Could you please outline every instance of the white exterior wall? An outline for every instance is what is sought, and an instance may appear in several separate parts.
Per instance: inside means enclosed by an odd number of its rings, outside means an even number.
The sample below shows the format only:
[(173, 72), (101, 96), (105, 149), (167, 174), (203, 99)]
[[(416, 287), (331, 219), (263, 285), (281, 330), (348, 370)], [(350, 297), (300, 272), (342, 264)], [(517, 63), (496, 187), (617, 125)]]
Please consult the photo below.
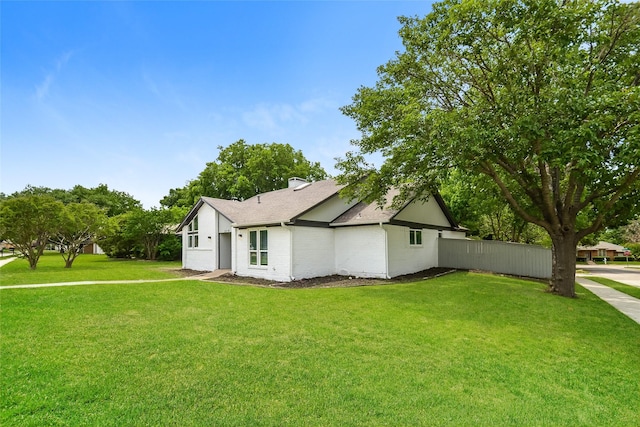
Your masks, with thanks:
[(350, 202), (337, 196), (335, 196), (326, 201), (300, 217), (299, 219), (313, 221), (330, 222), (334, 220), (343, 213), (353, 206), (358, 203), (356, 200)]
[(217, 256), (216, 221), (218, 213), (209, 205), (203, 204), (198, 211), (199, 225), (198, 235), (199, 245), (197, 248), (188, 248), (188, 226), (185, 226), (182, 231), (182, 242), (183, 246), (182, 261), (182, 268), (200, 271), (212, 271), (216, 269), (217, 265)]
[(369, 226), (347, 227), (335, 228), (335, 253), (336, 273), (342, 275), (361, 277), (382, 278), (387, 278), (386, 246), (385, 242), (386, 238), (386, 231), (378, 225), (371, 225)]
[(446, 216), (433, 196), (428, 199), (428, 202), (414, 201), (407, 206), (394, 218), (398, 220), (427, 224), (429, 224), (436, 226), (450, 227), (450, 224)]
[(227, 218), (220, 214), (218, 214), (218, 228), (217, 232), (220, 233), (230, 233), (232, 230), (231, 222)]
[(335, 266), (334, 241), (334, 230), (329, 228), (309, 227), (288, 227), (292, 231), (293, 243), (292, 259), (293, 265), (293, 271), (292, 275), (295, 280), (299, 279), (326, 276), (335, 274), (336, 270)]
[(233, 245), (234, 256), (231, 258), (236, 261), (233, 265), (235, 272), (238, 276), (259, 278), (282, 282), (291, 281), (291, 232), (288, 227), (269, 227), (268, 229), (268, 266), (249, 266), (249, 231), (254, 230), (259, 230), (265, 228), (237, 229), (236, 234), (235, 246)]
[(438, 230), (422, 229), (422, 245), (418, 246), (409, 246), (409, 228), (397, 226), (384, 226), (387, 230), (389, 261), (389, 276), (391, 277), (418, 272), (429, 268), (436, 267), (438, 263), (438, 248), (437, 244)]

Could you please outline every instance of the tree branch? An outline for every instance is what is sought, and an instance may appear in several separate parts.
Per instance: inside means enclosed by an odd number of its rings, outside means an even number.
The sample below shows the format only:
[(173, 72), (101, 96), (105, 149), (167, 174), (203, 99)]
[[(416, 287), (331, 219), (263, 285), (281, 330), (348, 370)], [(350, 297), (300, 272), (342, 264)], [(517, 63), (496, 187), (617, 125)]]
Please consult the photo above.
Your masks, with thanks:
[(592, 225), (576, 233), (578, 240), (579, 240), (588, 235), (597, 231), (601, 228), (606, 214), (609, 214), (613, 206), (631, 185), (640, 175), (640, 169), (636, 168), (632, 173), (628, 174), (626, 178), (621, 185), (619, 185), (615, 191), (607, 192), (598, 197), (588, 197), (592, 201), (607, 194), (612, 193), (611, 197), (603, 206), (598, 215), (592, 224)]
[(535, 224), (545, 229), (551, 234), (553, 230), (551, 226), (548, 222), (539, 219), (528, 213), (522, 208), (504, 182), (502, 181), (492, 165), (487, 162), (483, 162), (483, 172), (491, 178), (498, 186), (510, 205), (511, 205), (515, 212), (528, 222)]

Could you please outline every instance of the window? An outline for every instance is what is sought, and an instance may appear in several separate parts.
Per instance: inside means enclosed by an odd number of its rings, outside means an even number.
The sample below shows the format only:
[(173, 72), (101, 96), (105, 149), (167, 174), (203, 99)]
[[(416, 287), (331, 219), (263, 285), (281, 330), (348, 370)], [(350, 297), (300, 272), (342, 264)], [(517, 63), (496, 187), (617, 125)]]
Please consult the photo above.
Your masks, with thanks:
[(268, 265), (268, 234), (267, 230), (254, 230), (249, 232), (249, 255), (250, 265), (257, 265), (264, 266)]
[(422, 230), (418, 229), (410, 229), (409, 232), (409, 245), (412, 246), (421, 246), (422, 244)]
[(603, 257), (607, 256), (607, 252), (606, 249), (598, 249), (598, 256)]
[(198, 223), (198, 216), (195, 217), (190, 224), (189, 222), (188, 229), (188, 247), (192, 248), (196, 248), (199, 246)]

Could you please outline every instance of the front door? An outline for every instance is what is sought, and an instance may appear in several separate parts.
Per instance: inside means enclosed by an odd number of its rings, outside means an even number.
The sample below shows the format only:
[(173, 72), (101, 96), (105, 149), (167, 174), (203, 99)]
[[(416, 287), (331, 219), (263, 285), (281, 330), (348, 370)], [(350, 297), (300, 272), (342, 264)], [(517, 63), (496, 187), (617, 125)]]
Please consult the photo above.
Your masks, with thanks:
[(231, 233), (220, 233), (218, 241), (219, 243), (218, 253), (219, 257), (218, 262), (218, 269), (231, 269)]

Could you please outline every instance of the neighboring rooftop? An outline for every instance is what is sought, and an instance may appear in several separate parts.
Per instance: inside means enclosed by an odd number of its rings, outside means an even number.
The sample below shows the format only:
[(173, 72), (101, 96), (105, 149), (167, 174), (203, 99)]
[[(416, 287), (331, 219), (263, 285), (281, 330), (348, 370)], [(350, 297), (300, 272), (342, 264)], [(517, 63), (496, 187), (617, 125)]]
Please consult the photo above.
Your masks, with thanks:
[(578, 250), (594, 251), (597, 250), (607, 250), (619, 252), (623, 252), (626, 250), (623, 246), (607, 242), (601, 241), (596, 245), (592, 246), (578, 246)]

